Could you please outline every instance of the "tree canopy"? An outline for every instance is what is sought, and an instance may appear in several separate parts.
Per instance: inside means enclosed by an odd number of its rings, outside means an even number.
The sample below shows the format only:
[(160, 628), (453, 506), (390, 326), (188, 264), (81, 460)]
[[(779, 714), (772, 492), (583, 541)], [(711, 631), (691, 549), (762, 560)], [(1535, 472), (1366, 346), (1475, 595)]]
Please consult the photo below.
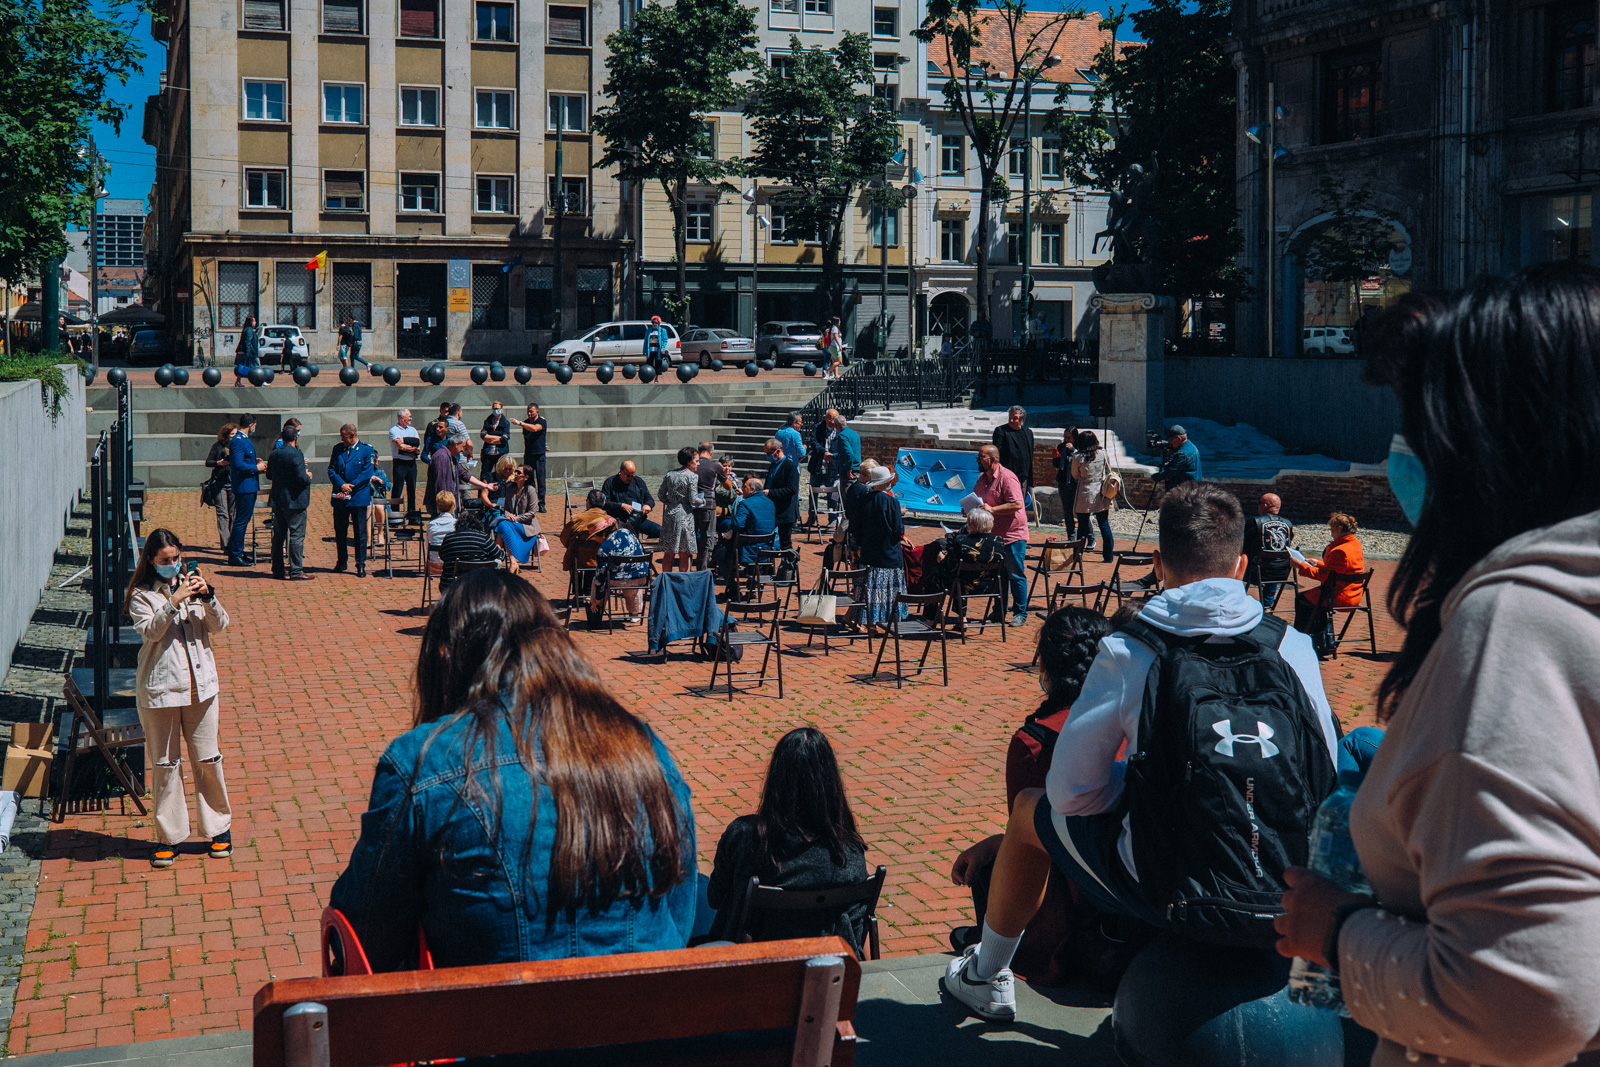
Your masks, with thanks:
[(89, 143), (92, 124), (99, 121), (119, 127), (129, 111), (125, 104), (108, 96), (108, 89), (138, 70), (143, 55), (131, 38), (138, 12), (130, 5), (127, 20), (99, 15), (90, 0), (0, 0), (0, 147), (0, 277), (18, 282), (67, 252), (64, 228), (86, 224), (92, 201)]
[[(1094, 85), (1089, 112), (1079, 114), (1058, 106), (1051, 119), (1063, 136), (1063, 156), (1070, 181), (1110, 192), (1135, 163), (1148, 170), (1158, 160), (1160, 176), (1147, 209), (1158, 237), (1155, 244), (1163, 291), (1176, 296), (1213, 295), (1238, 296), (1246, 286), (1236, 261), (1240, 242), (1235, 201), (1236, 74), (1223, 46), (1230, 32), (1230, 0), (1152, 0), (1130, 18), (1143, 43), (1118, 42), (1114, 34), (1091, 67)], [(1121, 12), (1101, 23), (1114, 32), (1126, 18)], [(1065, 103), (1065, 86), (1056, 99)]]

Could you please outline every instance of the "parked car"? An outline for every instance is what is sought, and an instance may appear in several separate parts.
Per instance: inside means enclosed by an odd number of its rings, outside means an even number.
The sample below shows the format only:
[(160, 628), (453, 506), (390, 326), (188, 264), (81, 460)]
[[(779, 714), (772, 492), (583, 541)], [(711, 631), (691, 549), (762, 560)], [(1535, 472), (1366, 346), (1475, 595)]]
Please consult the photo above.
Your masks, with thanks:
[(170, 358), (170, 345), (165, 332), (156, 330), (140, 330), (135, 333), (127, 355), (127, 362), (131, 365), (147, 364), (158, 365), (168, 362)]
[[(650, 323), (642, 320), (602, 323), (582, 336), (552, 344), (547, 353), (547, 360), (563, 363), (580, 372), (591, 365), (609, 361), (613, 363), (643, 363), (645, 342)], [(667, 353), (671, 363), (680, 360), (680, 338), (676, 328), (668, 323), (665, 327), (669, 335)]]
[(756, 351), (753, 341), (731, 329), (692, 327), (686, 331), (680, 346), (684, 360), (697, 359), (701, 368), (709, 368), (714, 358), (725, 362), (746, 361), (756, 358)]
[(260, 358), (263, 365), (277, 363), (280, 367), (291, 368), (309, 364), (309, 347), (298, 326), (273, 324), (261, 327), (259, 335)]
[(1355, 351), (1352, 329), (1348, 327), (1304, 327), (1302, 333), (1302, 351), (1304, 355), (1320, 354), (1341, 355), (1353, 355)]
[[(756, 351), (775, 361), (779, 367), (790, 367), (795, 363), (817, 362), (823, 358), (816, 344), (822, 333), (821, 327), (813, 323), (801, 321), (770, 321), (760, 325), (755, 340)], [(841, 348), (848, 355), (849, 345), (844, 343)]]

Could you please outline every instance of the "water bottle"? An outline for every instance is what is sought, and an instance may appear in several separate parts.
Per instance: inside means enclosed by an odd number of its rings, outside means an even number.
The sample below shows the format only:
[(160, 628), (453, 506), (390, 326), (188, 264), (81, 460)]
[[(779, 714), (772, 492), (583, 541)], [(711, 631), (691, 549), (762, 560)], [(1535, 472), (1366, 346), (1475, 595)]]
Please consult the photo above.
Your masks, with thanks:
[[(1358, 894), (1370, 894), (1371, 888), (1362, 870), (1349, 829), (1349, 815), (1360, 781), (1359, 773), (1341, 770), (1337, 789), (1320, 805), (1310, 837), (1308, 867), (1332, 881), (1345, 891)], [(1295, 958), (1291, 970), (1288, 985), (1288, 995), (1293, 1002), (1350, 1015), (1343, 999), (1339, 976), (1320, 965), (1303, 958)]]

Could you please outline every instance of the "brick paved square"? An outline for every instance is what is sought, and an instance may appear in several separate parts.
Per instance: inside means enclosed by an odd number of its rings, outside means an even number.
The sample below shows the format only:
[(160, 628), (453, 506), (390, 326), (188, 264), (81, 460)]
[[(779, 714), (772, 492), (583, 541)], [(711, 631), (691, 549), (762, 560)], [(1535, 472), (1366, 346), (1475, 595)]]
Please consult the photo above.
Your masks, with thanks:
[[(311, 583), (275, 582), (264, 559), (254, 570), (219, 566), (213, 514), (188, 491), (152, 493), (145, 523), (177, 530), (215, 578), (233, 623), (218, 641), (225, 769), (235, 813), (233, 858), (210, 861), (198, 840), (168, 872), (148, 867), (149, 822), (113, 813), (72, 816), (49, 835), (7, 1049), (15, 1055), (248, 1028), (253, 992), (268, 978), (318, 974), (318, 917), (356, 836), (376, 757), (410, 723), (410, 678), (422, 628), (419, 578), (332, 575), (331, 510), (324, 490), (310, 513), (306, 564), (318, 577)], [(964, 845), (1002, 828), (1003, 756), (1010, 733), (1040, 699), (1030, 662), (1037, 621), (1002, 645), (997, 630), (951, 649), (951, 685), (943, 688), (931, 674), (897, 692), (890, 677), (867, 681), (871, 660), (863, 646), (827, 657), (793, 651), (785, 655), (785, 697), (770, 687), (727, 699), (703, 695), (711, 665), (676, 652), (665, 667), (628, 656), (646, 645), (641, 628), (574, 635), (624, 703), (659, 730), (693, 788), (702, 871), (726, 823), (753, 809), (766, 759), (776, 738), (797, 724), (812, 723), (833, 738), (872, 862), (891, 868), (882, 903), (886, 955), (939, 951), (955, 917), (970, 914), (967, 891), (949, 884), (949, 864)], [(1360, 651), (1323, 665), (1334, 709), (1348, 726), (1372, 722), (1372, 694), (1385, 659)], [(552, 598), (565, 593), (558, 549), (530, 579)], [(1400, 632), (1379, 610), (1379, 649), (1396, 650)], [(1378, 603), (1395, 564), (1376, 560)], [(817, 548), (803, 551), (803, 582), (817, 574)], [(937, 528), (917, 528), (912, 541), (930, 540)], [(1091, 562), (1089, 581), (1105, 576), (1106, 566)]]

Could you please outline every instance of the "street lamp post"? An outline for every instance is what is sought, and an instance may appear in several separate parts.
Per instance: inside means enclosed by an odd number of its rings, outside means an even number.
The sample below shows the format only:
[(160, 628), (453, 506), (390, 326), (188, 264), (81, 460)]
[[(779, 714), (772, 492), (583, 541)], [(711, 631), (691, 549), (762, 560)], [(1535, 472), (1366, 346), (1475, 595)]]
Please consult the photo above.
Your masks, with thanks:
[[(916, 324), (916, 290), (914, 282), (915, 262), (915, 237), (919, 221), (914, 207), (918, 192), (914, 179), (901, 188), (901, 192), (906, 201), (907, 211), (906, 227), (907, 231), (907, 257), (906, 261), (907, 293), (907, 316), (908, 359), (912, 356), (913, 347), (917, 339)], [(915, 168), (911, 168), (909, 173), (914, 177), (916, 173)]]
[(1031, 98), (1033, 87), (1046, 70), (1062, 63), (1060, 56), (1050, 55), (1043, 60), (1038, 68), (1034, 69), (1025, 81), (1023, 111), (1024, 126), (1023, 187), (1023, 241), (1022, 320), (1020, 331), (1014, 330), (1025, 345), (1031, 340), (1032, 264), (1031, 196), (1031, 174), (1033, 167), (1033, 152), (1031, 134)]
[(564, 340), (564, 285), (563, 236), (566, 196), (564, 186), (564, 162), (563, 158), (565, 103), (564, 98), (558, 98), (555, 127), (556, 137), (554, 196), (555, 212), (553, 234), (554, 277), (552, 286), (553, 302), (553, 339), (557, 342)]
[(1289, 153), (1276, 140), (1276, 125), (1280, 110), (1275, 103), (1275, 83), (1269, 81), (1266, 88), (1267, 117), (1265, 124), (1250, 127), (1244, 132), (1247, 138), (1265, 149), (1265, 178), (1266, 264), (1265, 299), (1266, 307), (1266, 354), (1269, 358), (1276, 354), (1276, 310), (1275, 306), (1276, 274), (1275, 177), (1275, 162)]

